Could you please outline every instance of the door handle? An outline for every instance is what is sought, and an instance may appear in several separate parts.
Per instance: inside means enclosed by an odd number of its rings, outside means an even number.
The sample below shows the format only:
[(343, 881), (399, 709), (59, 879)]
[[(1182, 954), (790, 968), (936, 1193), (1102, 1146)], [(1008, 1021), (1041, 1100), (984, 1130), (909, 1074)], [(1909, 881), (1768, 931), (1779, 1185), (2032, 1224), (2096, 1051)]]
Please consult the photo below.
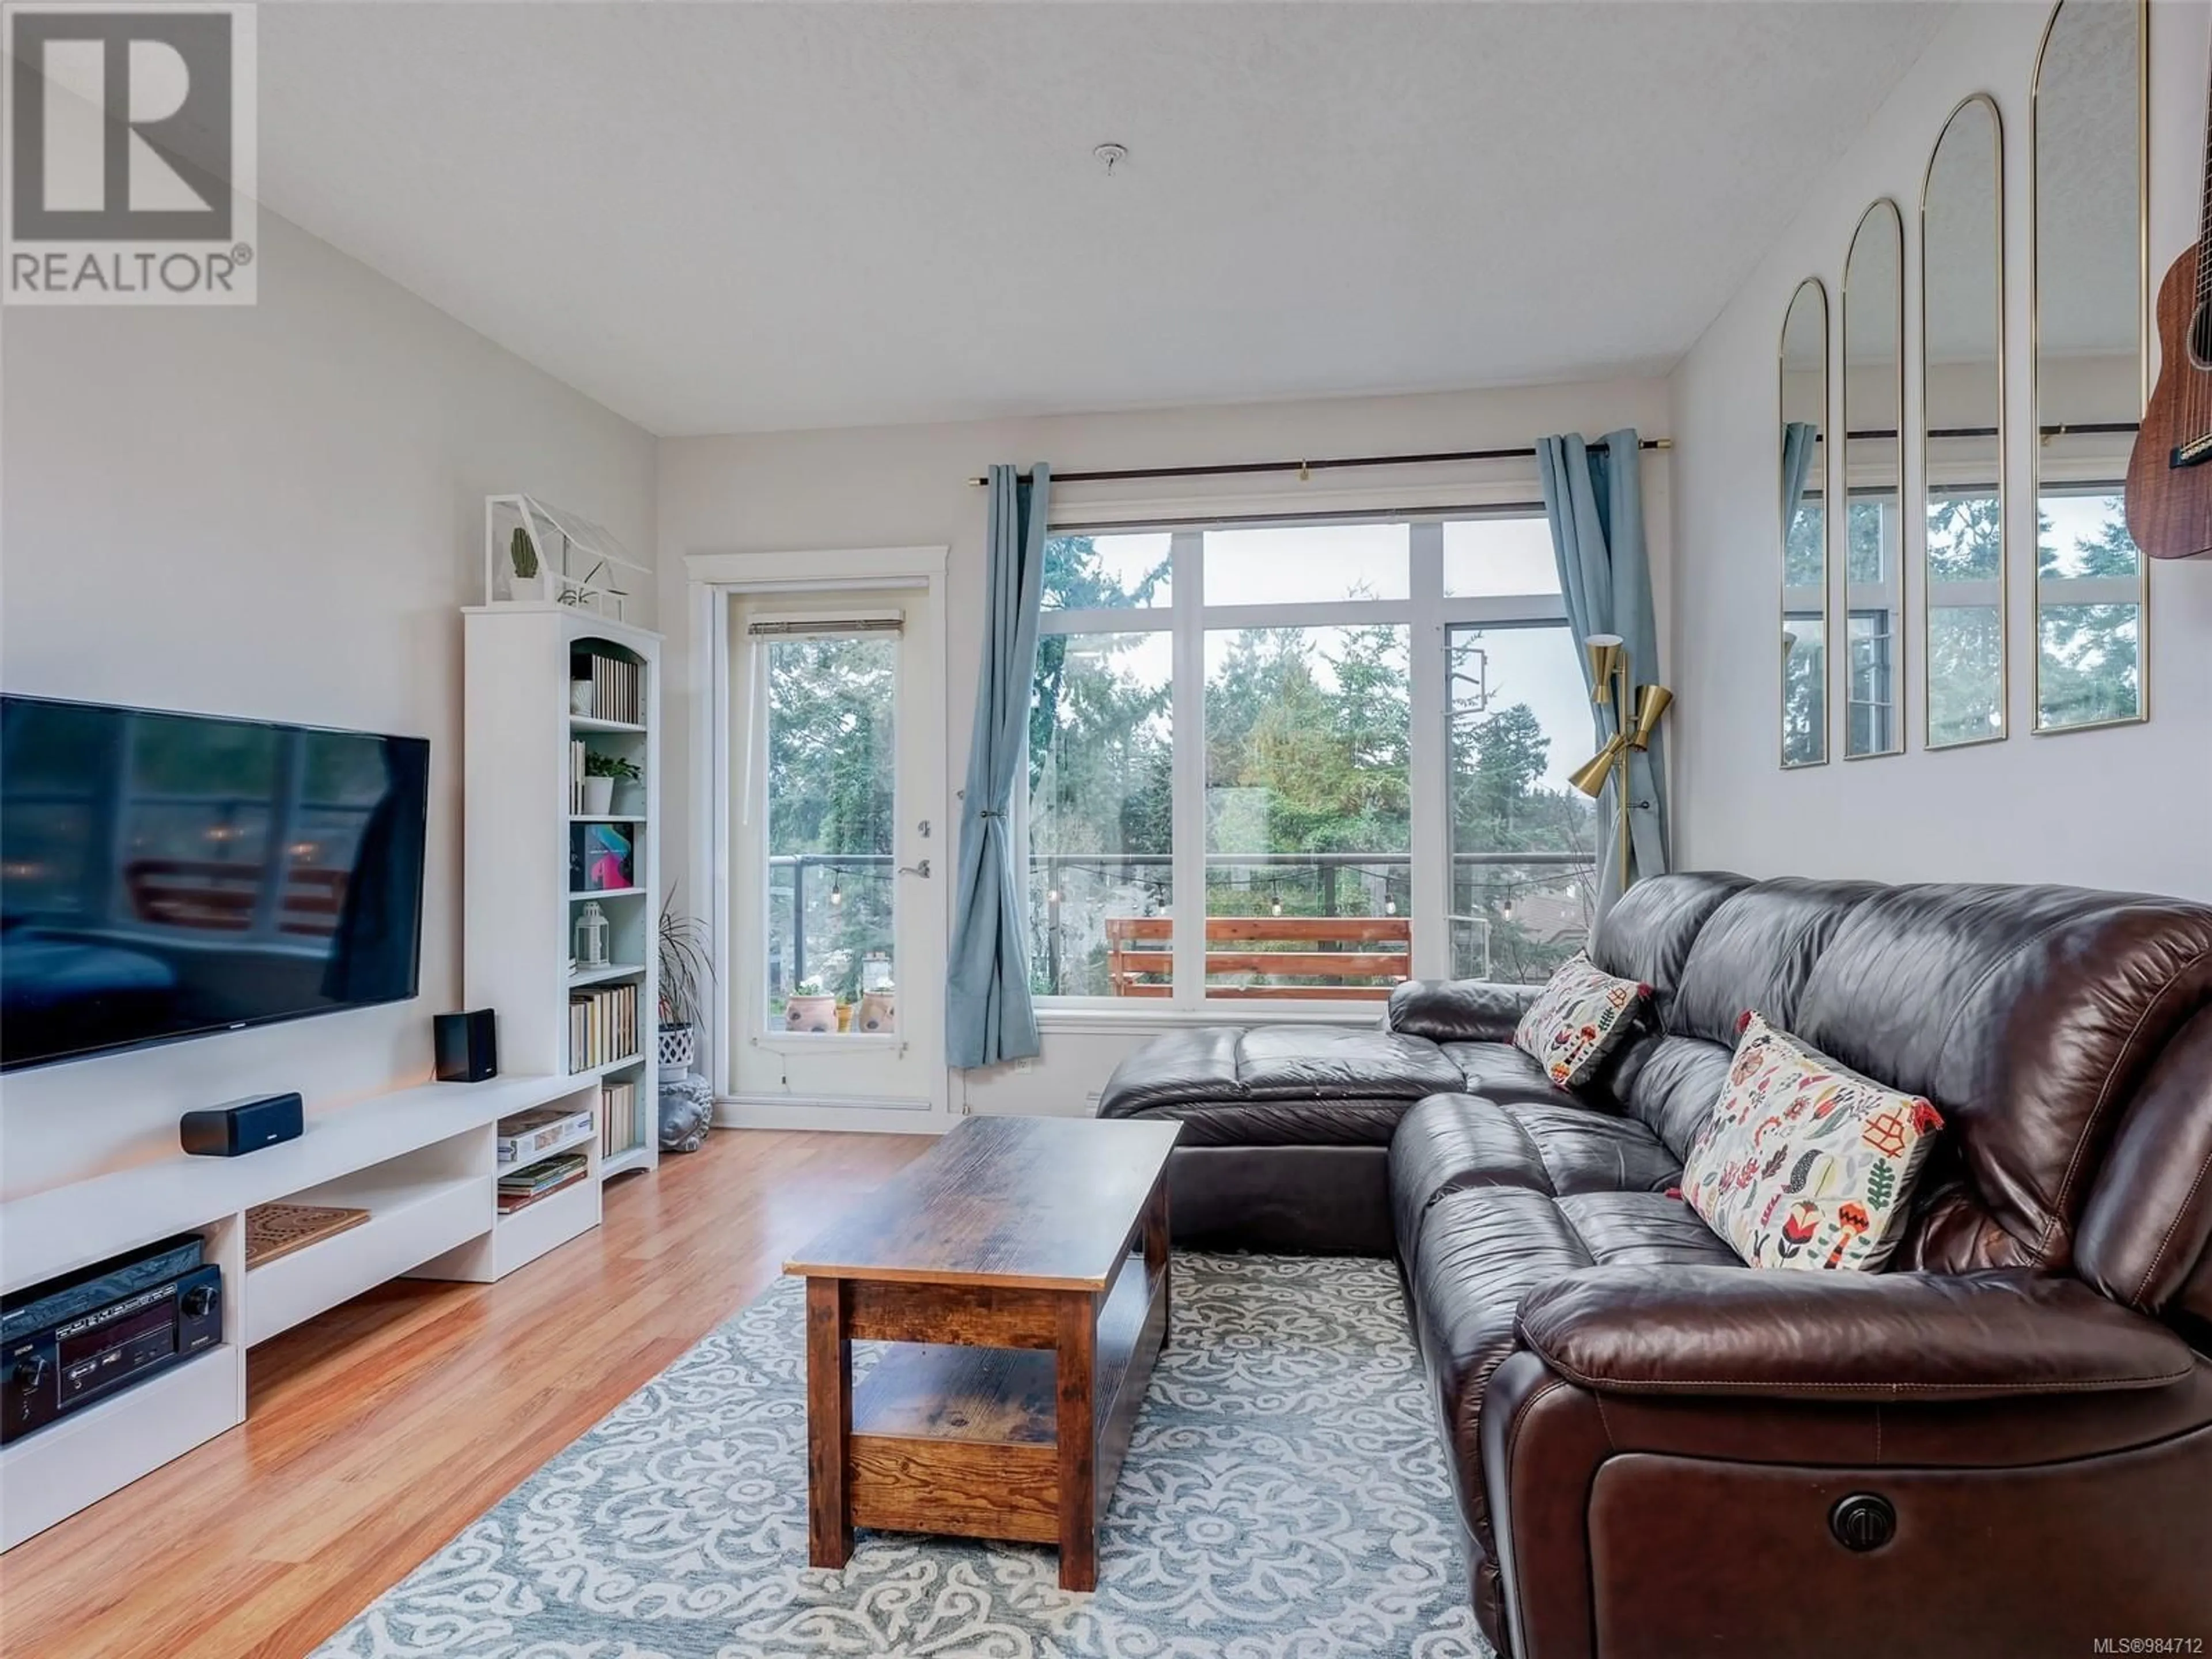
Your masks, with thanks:
[(903, 875), (913, 875), (926, 878), (929, 878), (932, 873), (930, 860), (924, 859), (916, 865), (906, 866), (899, 866), (897, 872)]

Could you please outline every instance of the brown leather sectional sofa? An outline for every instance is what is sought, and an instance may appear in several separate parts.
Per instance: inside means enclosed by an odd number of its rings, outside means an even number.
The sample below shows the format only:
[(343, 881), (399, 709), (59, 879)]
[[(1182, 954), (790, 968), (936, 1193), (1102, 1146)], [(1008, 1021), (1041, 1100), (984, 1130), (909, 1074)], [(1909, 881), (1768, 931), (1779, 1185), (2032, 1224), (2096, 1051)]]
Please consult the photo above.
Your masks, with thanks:
[[(1189, 1125), (1171, 1177), (1183, 1242), (1397, 1255), (1462, 1506), (1477, 1616), (1497, 1645), (1521, 1659), (1671, 1659), (1706, 1653), (1992, 1659), (2093, 1653), (2100, 1638), (2212, 1638), (2212, 908), (2177, 901), (2060, 888), (1849, 884), (1692, 874), (1647, 880), (1616, 905), (1591, 945), (1600, 966), (1654, 986), (1652, 1014), (1589, 1091), (1566, 1096), (1509, 1043), (1523, 994), (1470, 983), (1402, 986), (1379, 1032), (1297, 1027), (1179, 1033), (1130, 1058), (1101, 1103), (1106, 1115), (1180, 1117)], [(1746, 1007), (1866, 1074), (1932, 1098), (1948, 1125), (1891, 1269), (1874, 1276), (1749, 1269), (1674, 1195), (1684, 1154), (1718, 1094)]]

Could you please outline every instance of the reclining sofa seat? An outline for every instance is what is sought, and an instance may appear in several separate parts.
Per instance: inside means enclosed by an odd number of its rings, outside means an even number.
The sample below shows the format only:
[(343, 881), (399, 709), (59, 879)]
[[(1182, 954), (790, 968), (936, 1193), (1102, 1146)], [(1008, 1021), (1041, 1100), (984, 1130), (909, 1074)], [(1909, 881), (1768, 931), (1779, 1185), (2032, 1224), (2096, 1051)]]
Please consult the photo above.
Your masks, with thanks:
[[(2176, 901), (2063, 889), (1771, 881), (1706, 873), (1646, 881), (1616, 905), (1591, 944), (1600, 966), (1653, 985), (1650, 1018), (1580, 1095), (1559, 1092), (1509, 1040), (1523, 1000), (1497, 987), (1403, 986), (1380, 1031), (1336, 1055), (1444, 1061), (1462, 1081), (1396, 1112), (1382, 1195), (1460, 1495), (1477, 1617), (1495, 1644), (1526, 1659), (1771, 1650), (1955, 1654), (2087, 1650), (2092, 1638), (2157, 1623), (2212, 1630), (2212, 910)], [(1934, 1099), (1948, 1126), (1887, 1274), (1753, 1272), (1674, 1194), (1683, 1158), (1722, 1089), (1741, 1012), (1749, 1007), (1867, 1075)], [(1297, 1027), (1204, 1035), (1217, 1064), (1206, 1160), (1188, 1174), (1209, 1237), (1279, 1249), (1280, 1213), (1256, 1202), (1243, 1241), (1230, 1140), (1241, 1120), (1223, 1079), (1291, 1073)], [(1895, 1534), (1865, 1553), (1841, 1543), (1836, 1505), (1870, 1495), (1889, 1506)], [(1147, 1093), (1108, 1095), (1117, 1114), (1182, 1115), (1163, 1053), (1135, 1070)], [(1382, 1117), (1379, 1073), (1334, 1074)], [(1371, 1224), (1360, 1196), (1340, 1195), (1328, 1224)]]

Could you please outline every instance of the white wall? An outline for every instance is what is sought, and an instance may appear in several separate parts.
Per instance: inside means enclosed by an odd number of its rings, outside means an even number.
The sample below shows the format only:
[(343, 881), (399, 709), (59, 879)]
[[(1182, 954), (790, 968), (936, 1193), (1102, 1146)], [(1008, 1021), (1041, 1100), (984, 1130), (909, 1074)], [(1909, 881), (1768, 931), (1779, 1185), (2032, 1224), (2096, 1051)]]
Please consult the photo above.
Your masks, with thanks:
[[(1675, 373), (1672, 384), (1677, 558), (1673, 651), (1680, 693), (1674, 731), (1678, 846), (1685, 864), (1771, 873), (1852, 874), (1887, 879), (2061, 881), (2212, 897), (2212, 561), (2151, 562), (2149, 611), (2149, 723), (2118, 729), (2033, 736), (2033, 671), (2030, 343), (2029, 84), (2046, 6), (1962, 6), (1854, 147), (1807, 191), (1804, 209)], [(1926, 754), (1919, 749), (1923, 664), (1916, 649), (1908, 662), (1907, 754), (1783, 773), (1777, 765), (1777, 343), (1785, 307), (1802, 277), (1821, 276), (1835, 306), (1849, 238), (1867, 204), (1887, 193), (1905, 210), (1909, 342), (1918, 339), (1919, 195), (1929, 155), (1952, 107), (1973, 91), (1991, 92), (2003, 112), (2006, 151), (2008, 533), (2011, 544), (2009, 740), (1981, 747)], [(2162, 1), (2151, 9), (2151, 280), (2195, 237), (2201, 173), (2207, 27), (2212, 7)], [(1908, 350), (1907, 426), (1917, 424), (1919, 369)], [(1917, 446), (1908, 446), (1907, 500), (1920, 489)], [(1907, 630), (1917, 640), (1921, 609), (1913, 595)]]
[(13, 1074), (0, 1087), (0, 1188), (12, 1194), (173, 1152), (179, 1114), (251, 1092), (298, 1089), (314, 1109), (428, 1078), (431, 1014), (456, 1006), (459, 985), (460, 622), (456, 607), (480, 599), (483, 495), (525, 489), (585, 513), (640, 550), (653, 546), (653, 459), (650, 436), (264, 209), (260, 301), (254, 308), (10, 309), (0, 316), (0, 681), (9, 690), (419, 734), (433, 742), (421, 997), (411, 1002)]
[[(967, 482), (993, 463), (1046, 461), (1061, 471), (1522, 446), (1545, 434), (1578, 430), (1593, 437), (1624, 426), (1664, 436), (1668, 403), (1663, 382), (1647, 380), (1445, 394), (1128, 412), (1004, 422), (668, 440), (659, 446), (661, 610), (669, 638), (669, 684), (688, 703), (702, 693), (684, 624), (686, 555), (949, 544), (948, 790), (964, 782), (979, 653), (986, 520), (984, 492)], [(1532, 461), (1318, 475), (1306, 485), (1265, 477), (1056, 488), (1054, 516), (1062, 520), (1089, 505), (1125, 518), (1134, 502), (1167, 515), (1540, 500)], [(1007, 1068), (965, 1074), (966, 1108), (976, 1111), (1080, 1113), (1122, 1054), (1157, 1027), (1046, 1030), (1044, 1055), (1027, 1073)], [(1668, 465), (1663, 455), (1646, 455), (1644, 479), (1662, 638), (1668, 629)], [(689, 821), (688, 806), (670, 804), (670, 869), (688, 868), (688, 850), (673, 843)], [(687, 709), (670, 718), (666, 751), (688, 753)]]

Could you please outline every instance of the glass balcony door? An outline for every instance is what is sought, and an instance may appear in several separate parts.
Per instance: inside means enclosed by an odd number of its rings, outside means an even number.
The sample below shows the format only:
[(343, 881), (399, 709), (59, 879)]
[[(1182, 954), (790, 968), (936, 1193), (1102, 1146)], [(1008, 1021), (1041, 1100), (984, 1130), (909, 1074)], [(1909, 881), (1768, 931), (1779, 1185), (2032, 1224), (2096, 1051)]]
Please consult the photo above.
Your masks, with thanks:
[(951, 876), (943, 826), (943, 735), (915, 711), (937, 706), (934, 629), (922, 625), (926, 589), (750, 594), (730, 606), (732, 868), (730, 1093), (742, 1103), (928, 1109), (941, 1090), (945, 882)]

